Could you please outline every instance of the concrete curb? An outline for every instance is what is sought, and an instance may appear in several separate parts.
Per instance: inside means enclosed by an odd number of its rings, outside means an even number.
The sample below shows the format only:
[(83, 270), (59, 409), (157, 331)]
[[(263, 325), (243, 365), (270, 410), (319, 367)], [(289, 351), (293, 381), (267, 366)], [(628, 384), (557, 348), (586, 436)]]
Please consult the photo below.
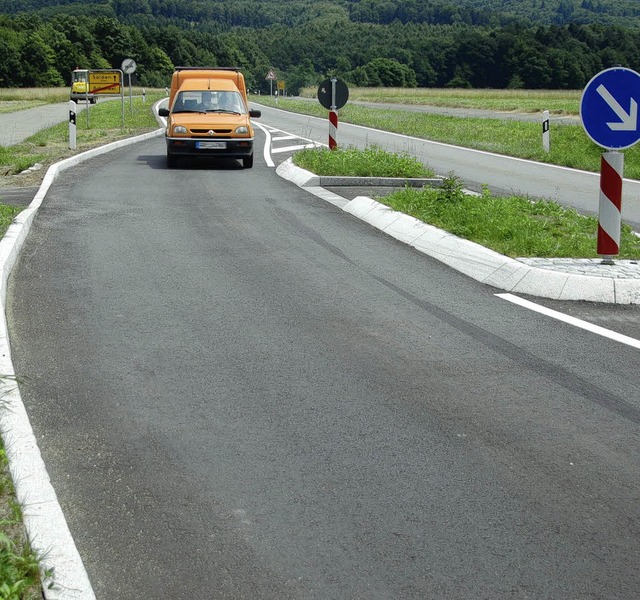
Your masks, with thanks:
[[(366, 196), (359, 196), (350, 201), (345, 200), (340, 207), (346, 212), (364, 221), (398, 240), (478, 281), (505, 291), (559, 300), (579, 300), (615, 304), (640, 304), (640, 279), (600, 277), (556, 271), (535, 267), (502, 255), (473, 242), (465, 240), (388, 207)], [(314, 193), (313, 186), (319, 184), (319, 178), (312, 173), (296, 167), (290, 159), (276, 168), (279, 175)]]
[(74, 156), (53, 165), (49, 168), (37, 193), (30, 205), (17, 216), (0, 243), (0, 298), (2, 313), (0, 320), (0, 372), (4, 376), (0, 388), (0, 401), (3, 409), (0, 413), (0, 429), (4, 442), (18, 501), (22, 508), (25, 527), (33, 550), (41, 559), (41, 572), (43, 583), (43, 595), (46, 600), (95, 600), (94, 592), (50, 480), (20, 395), (11, 358), (6, 312), (7, 282), (37, 212), (50, 186), (61, 172), (94, 157), (134, 143), (162, 135), (164, 128), (147, 134), (118, 141)]

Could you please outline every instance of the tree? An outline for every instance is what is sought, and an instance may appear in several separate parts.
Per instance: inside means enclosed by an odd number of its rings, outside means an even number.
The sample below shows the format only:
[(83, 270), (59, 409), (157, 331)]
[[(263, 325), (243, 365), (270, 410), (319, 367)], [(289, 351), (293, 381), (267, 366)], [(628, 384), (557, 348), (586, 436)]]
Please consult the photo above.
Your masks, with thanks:
[(20, 74), (22, 70), (21, 59), (19, 48), (20, 43), (19, 36), (16, 32), (4, 28), (0, 28), (0, 56), (2, 56), (0, 63), (0, 87), (15, 87), (20, 85)]
[(22, 74), (21, 80), (21, 84), (27, 87), (52, 87), (64, 85), (64, 81), (55, 67), (56, 56), (52, 48), (46, 44), (38, 33), (30, 33), (27, 37), (21, 49), (20, 53), (22, 66), (21, 70)]
[(366, 64), (363, 69), (369, 82), (369, 86), (400, 87), (416, 87), (417, 83), (414, 71), (407, 66), (391, 59), (381, 58), (377, 58)]

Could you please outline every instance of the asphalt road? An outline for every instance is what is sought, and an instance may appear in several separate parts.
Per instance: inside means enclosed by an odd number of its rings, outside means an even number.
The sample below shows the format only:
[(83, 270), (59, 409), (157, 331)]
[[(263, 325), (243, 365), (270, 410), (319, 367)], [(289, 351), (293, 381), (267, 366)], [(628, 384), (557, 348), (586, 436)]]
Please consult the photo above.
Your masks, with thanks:
[(235, 161), (166, 170), (162, 138), (116, 151), (65, 172), (49, 191), (9, 283), (8, 316), (16, 371), (23, 380), (21, 391), (52, 480), (99, 599), (381, 599), (632, 598), (636, 594), (640, 541), (638, 506), (640, 440), (636, 350), (527, 311), (494, 296), (495, 292), (392, 240), (275, 175), (257, 155), (255, 168), (245, 171)]

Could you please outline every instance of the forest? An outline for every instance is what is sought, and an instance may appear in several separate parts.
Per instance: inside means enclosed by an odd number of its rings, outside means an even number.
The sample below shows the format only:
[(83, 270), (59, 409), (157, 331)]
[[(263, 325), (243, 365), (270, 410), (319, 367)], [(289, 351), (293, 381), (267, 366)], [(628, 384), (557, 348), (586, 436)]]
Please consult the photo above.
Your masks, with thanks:
[(447, 0), (86, 0), (0, 0), (0, 87), (66, 86), (73, 68), (119, 68), (124, 58), (133, 58), (138, 65), (136, 84), (151, 87), (165, 87), (175, 66), (234, 66), (242, 68), (252, 89), (269, 91), (266, 75), (273, 68), (291, 95), (333, 74), (356, 86), (580, 89), (601, 69), (619, 65), (640, 70), (640, 2), (620, 0)]

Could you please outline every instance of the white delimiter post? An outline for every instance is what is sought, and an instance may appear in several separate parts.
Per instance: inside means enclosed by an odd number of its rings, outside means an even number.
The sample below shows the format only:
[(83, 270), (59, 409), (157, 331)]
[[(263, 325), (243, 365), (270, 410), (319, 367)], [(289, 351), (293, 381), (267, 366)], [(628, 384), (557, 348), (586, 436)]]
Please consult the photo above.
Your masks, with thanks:
[(549, 112), (550, 111), (546, 110), (543, 112), (542, 121), (543, 148), (547, 154), (550, 150), (550, 119)]
[(75, 102), (71, 100), (69, 103), (69, 148), (73, 150), (76, 149), (76, 110), (77, 106)]

